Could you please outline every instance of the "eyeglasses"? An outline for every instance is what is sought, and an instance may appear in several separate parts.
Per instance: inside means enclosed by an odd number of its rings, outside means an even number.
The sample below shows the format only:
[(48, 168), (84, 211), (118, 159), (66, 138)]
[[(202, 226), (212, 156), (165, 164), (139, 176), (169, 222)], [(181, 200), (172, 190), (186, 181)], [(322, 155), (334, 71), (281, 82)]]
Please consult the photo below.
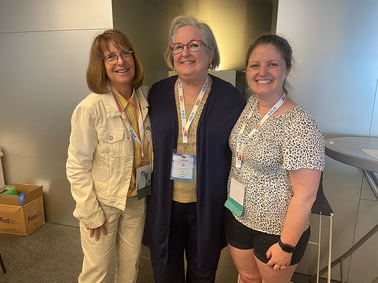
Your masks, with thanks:
[(205, 43), (204, 41), (200, 40), (192, 39), (194, 40), (190, 40), (187, 44), (179, 43), (173, 43), (169, 46), (173, 55), (175, 55), (179, 54), (183, 52), (185, 46), (187, 46), (189, 52), (197, 52), (200, 50), (201, 46), (205, 46), (205, 47), (209, 48)]
[(107, 55), (102, 58), (104, 61), (105, 62), (111, 65), (115, 65), (118, 61), (119, 56), (120, 57), (124, 60), (125, 60), (133, 56), (134, 55), (134, 51), (130, 50), (124, 50), (119, 53), (120, 54), (111, 53)]

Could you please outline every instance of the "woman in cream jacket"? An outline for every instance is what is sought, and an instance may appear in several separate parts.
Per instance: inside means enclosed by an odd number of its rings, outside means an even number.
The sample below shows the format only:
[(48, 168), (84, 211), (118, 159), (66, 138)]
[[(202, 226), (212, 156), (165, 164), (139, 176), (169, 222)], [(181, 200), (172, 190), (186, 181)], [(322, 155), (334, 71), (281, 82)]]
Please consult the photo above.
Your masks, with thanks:
[[(141, 63), (129, 38), (117, 30), (108, 30), (96, 37), (92, 45), (87, 74), (87, 83), (92, 92), (78, 104), (73, 113), (71, 121), (71, 132), (67, 163), (67, 176), (71, 186), (71, 192), (76, 204), (74, 215), (80, 222), (81, 243), (84, 257), (82, 270), (78, 282), (136, 282), (143, 229), (145, 220), (145, 203), (144, 196), (149, 193), (150, 187), (143, 178), (143, 187), (139, 186), (142, 181), (141, 175), (151, 174), (152, 146), (150, 124), (148, 116), (147, 87), (142, 86), (144, 75)], [(113, 258), (117, 258), (114, 265)]]

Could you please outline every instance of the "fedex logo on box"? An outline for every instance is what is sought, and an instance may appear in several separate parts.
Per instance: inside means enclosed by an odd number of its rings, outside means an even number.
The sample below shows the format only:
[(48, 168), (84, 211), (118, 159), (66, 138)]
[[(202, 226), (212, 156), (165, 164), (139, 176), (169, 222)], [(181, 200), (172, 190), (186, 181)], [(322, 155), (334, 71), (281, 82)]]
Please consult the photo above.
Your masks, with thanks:
[(15, 220), (8, 217), (6, 217), (0, 216), (0, 223), (7, 224), (16, 224), (16, 221)]
[(39, 211), (34, 214), (30, 215), (27, 217), (27, 221), (28, 223), (32, 222), (42, 216), (40, 211)]

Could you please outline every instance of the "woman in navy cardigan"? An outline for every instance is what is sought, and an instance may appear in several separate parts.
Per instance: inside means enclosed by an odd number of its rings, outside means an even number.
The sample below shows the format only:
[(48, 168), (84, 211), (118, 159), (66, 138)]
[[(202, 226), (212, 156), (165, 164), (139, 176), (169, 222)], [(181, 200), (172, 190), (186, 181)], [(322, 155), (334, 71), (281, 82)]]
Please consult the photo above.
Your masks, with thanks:
[[(154, 84), (149, 92), (150, 116), (152, 129), (154, 156), (152, 183), (152, 195), (147, 198), (147, 215), (143, 242), (150, 248), (155, 283), (180, 282), (210, 283), (214, 281), (221, 250), (226, 245), (224, 233), (224, 204), (227, 193), (227, 182), (231, 161), (231, 154), (228, 143), (229, 134), (245, 104), (245, 100), (238, 90), (228, 83), (214, 76), (208, 74), (208, 69), (216, 68), (220, 61), (218, 48), (213, 33), (207, 24), (198, 22), (194, 17), (179, 16), (172, 22), (169, 39), (169, 46), (166, 53), (166, 60), (169, 67), (177, 72), (178, 76), (170, 77)], [(184, 265), (184, 255), (187, 263), (186, 275)]]

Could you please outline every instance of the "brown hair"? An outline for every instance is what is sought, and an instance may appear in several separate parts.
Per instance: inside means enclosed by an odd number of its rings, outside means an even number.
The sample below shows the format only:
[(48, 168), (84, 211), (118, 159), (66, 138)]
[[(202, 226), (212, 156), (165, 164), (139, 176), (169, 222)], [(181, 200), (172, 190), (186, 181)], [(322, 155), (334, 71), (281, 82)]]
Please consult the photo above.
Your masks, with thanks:
[(114, 29), (110, 29), (105, 31), (101, 34), (97, 35), (92, 44), (90, 52), (89, 62), (87, 70), (86, 75), (87, 84), (90, 90), (98, 94), (107, 93), (111, 91), (109, 87), (108, 80), (105, 69), (103, 58), (104, 51), (108, 48), (110, 42), (112, 42), (116, 47), (128, 49), (134, 51), (133, 55), (135, 66), (135, 75), (132, 81), (132, 88), (136, 88), (140, 87), (143, 83), (144, 77), (144, 72), (142, 64), (136, 52), (132, 42), (126, 35), (119, 31)]
[[(286, 66), (287, 69), (291, 69), (293, 64), (293, 52), (291, 47), (288, 41), (284, 38), (278, 35), (274, 34), (264, 34), (258, 38), (253, 42), (251, 44), (247, 52), (245, 64), (248, 65), (249, 58), (251, 54), (257, 46), (266, 44), (270, 44), (274, 46), (280, 53), (282, 57), (285, 62)], [(290, 87), (290, 86), (285, 79), (283, 86), (283, 90), (286, 94), (288, 93), (287, 86)]]

